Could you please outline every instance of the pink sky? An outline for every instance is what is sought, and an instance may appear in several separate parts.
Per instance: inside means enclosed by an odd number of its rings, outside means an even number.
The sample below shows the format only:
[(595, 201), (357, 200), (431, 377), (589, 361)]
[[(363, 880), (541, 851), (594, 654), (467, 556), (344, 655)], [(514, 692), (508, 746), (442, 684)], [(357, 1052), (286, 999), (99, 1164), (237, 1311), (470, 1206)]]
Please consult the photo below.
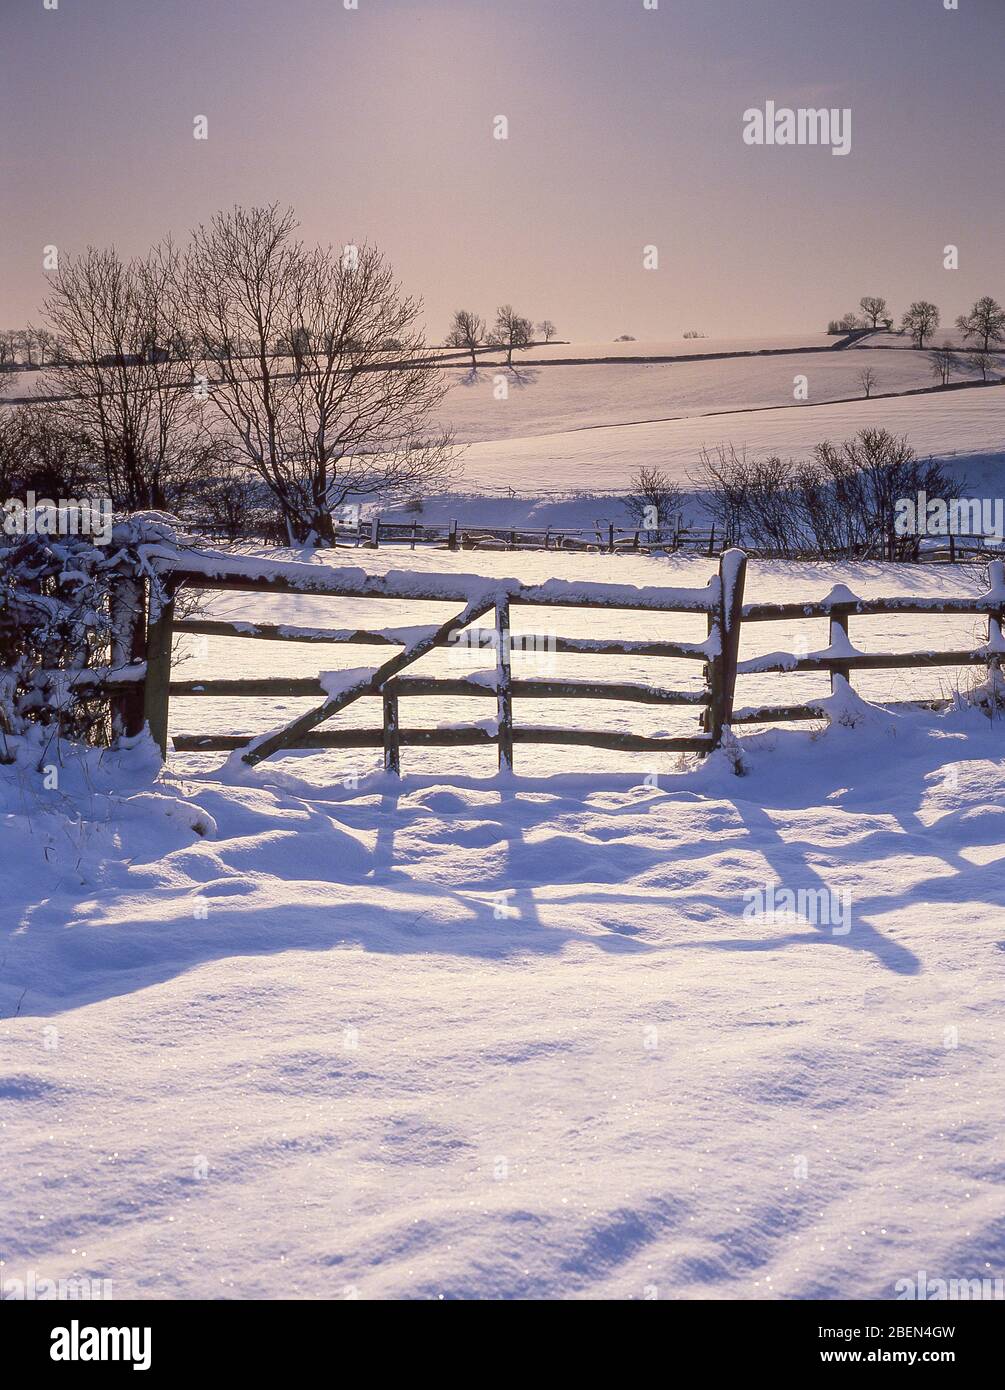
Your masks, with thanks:
[[(638, 0), (363, 0), (351, 11), (339, 0), (87, 0), (62, 0), (53, 12), (36, 0), (9, 0), (2, 18), (5, 194), (0, 211), (0, 328), (40, 319), (43, 246), (71, 253), (91, 242), (137, 253), (170, 230), (177, 238), (223, 205), (279, 200), (296, 206), (307, 238), (335, 242), (370, 239), (386, 250), (409, 291), (425, 298), (430, 335), (437, 339), (461, 304), (489, 315), (506, 299), (535, 320), (548, 316), (572, 340), (674, 339), (690, 328), (720, 337), (821, 330), (866, 293), (885, 294), (898, 314), (913, 297), (933, 298), (948, 323), (982, 293), (1005, 299), (1000, 71), (1005, 45), (1005, 7), (1000, 0), (964, 0), (956, 12), (933, 0), (663, 0), (654, 12)], [(771, 99), (780, 104), (851, 108), (853, 150), (841, 160), (822, 148), (751, 148), (742, 141), (743, 111)], [(943, 270), (943, 246), (960, 245), (961, 269)], [(660, 270), (642, 270), (643, 247), (659, 247)], [(191, 137), (195, 115), (209, 117), (209, 140)], [(508, 117), (510, 139), (493, 140), (493, 118)]]

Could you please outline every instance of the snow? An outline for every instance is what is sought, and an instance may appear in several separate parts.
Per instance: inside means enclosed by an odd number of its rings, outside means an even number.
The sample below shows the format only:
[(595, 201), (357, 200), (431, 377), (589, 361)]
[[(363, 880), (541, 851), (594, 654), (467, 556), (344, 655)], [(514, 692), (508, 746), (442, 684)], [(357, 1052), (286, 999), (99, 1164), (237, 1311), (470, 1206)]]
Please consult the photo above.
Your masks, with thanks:
[[(497, 776), (495, 748), (403, 748), (401, 781), (382, 774), (380, 750), (283, 754), (254, 767), (211, 753), (171, 753), (165, 771), (146, 737), (82, 757), (37, 731), (0, 770), (5, 877), (0, 933), (0, 1130), (6, 1182), (0, 1205), (0, 1280), (110, 1278), (115, 1297), (887, 1298), (920, 1268), (949, 1279), (1000, 1273), (1005, 1254), (1000, 1198), (1005, 811), (1000, 670), (855, 671), (852, 683), (790, 668), (809, 654), (1004, 647), (979, 614), (852, 614), (847, 645), (824, 617), (743, 624), (736, 707), (812, 702), (819, 725), (732, 734), (710, 759), (517, 744), (514, 775)], [(213, 592), (198, 617), (307, 633), (313, 641), (259, 644), (236, 636), (179, 635), (174, 674), (185, 679), (311, 675), (336, 704), (375, 669), (353, 645), (322, 640), (377, 627), (405, 646), (424, 642), (462, 606), (520, 593), (535, 607), (513, 606), (513, 675), (700, 692), (702, 661), (644, 656), (645, 643), (675, 642), (699, 658), (717, 649), (703, 609), (717, 593), (717, 562), (699, 557), (376, 550), (321, 555), (251, 550), (233, 561), (249, 579), (284, 578), (295, 592)], [(922, 361), (894, 339), (884, 348), (699, 363), (554, 365), (567, 345), (490, 416), (481, 383), (451, 389), (470, 405), (469, 494), (427, 502), (423, 516), (594, 521), (620, 505), (600, 494), (651, 462), (685, 478), (703, 441), (795, 453), (883, 424), (998, 490), (1005, 395), (995, 390), (777, 409), (804, 359), (817, 401), (866, 364), (909, 383)], [(982, 575), (962, 567), (749, 562), (744, 602), (833, 605), (884, 596), (932, 606), (983, 590)], [(696, 732), (698, 709), (578, 699), (513, 699), (516, 724), (677, 736)], [(174, 698), (170, 734), (263, 736), (318, 700)], [(403, 698), (402, 726), (497, 728), (482, 699)], [(462, 676), (492, 690), (483, 646), (430, 650), (405, 674)], [(881, 704), (971, 690), (945, 712), (896, 713)], [(337, 714), (333, 728), (376, 727), (380, 701), (366, 696)], [(703, 417), (713, 392), (744, 413)], [(146, 554), (162, 566), (172, 546), (167, 532)], [(476, 492), (505, 485), (525, 494), (508, 500)], [(713, 339), (666, 347), (715, 352)], [(192, 553), (208, 576), (220, 562)]]
[(321, 671), (318, 676), (323, 691), (329, 697), (335, 697), (352, 688), (366, 683), (373, 674), (376, 667), (367, 668), (351, 668), (334, 671)]
[[(540, 364), (536, 366), (517, 361), (512, 372), (501, 366), (480, 365), (476, 373), (466, 371), (449, 374), (450, 387), (439, 415), (461, 443), (572, 431), (588, 431), (599, 427), (702, 416), (718, 416), (721, 431), (730, 429), (730, 412), (747, 412), (774, 407), (813, 411), (826, 401), (862, 399), (861, 373), (868, 366), (875, 374), (874, 396), (933, 388), (929, 354), (900, 350), (835, 350), (830, 350), (780, 355), (672, 362), (658, 361), (649, 343), (643, 348), (649, 360), (617, 363)], [(980, 374), (963, 366), (953, 380), (981, 381)], [(807, 400), (796, 402), (796, 379), (805, 376)], [(505, 399), (497, 393), (501, 380), (508, 386)]]
[[(550, 488), (628, 488), (631, 476), (642, 466), (661, 467), (685, 486), (696, 466), (700, 449), (725, 443), (756, 452), (805, 458), (820, 441), (849, 439), (865, 427), (884, 427), (896, 434), (906, 434), (919, 456), (933, 455), (951, 461), (971, 482), (975, 495), (998, 496), (1005, 430), (1005, 391), (992, 387), (919, 396), (741, 412), (726, 416), (695, 416), (684, 419), (605, 426), (585, 431), (573, 429), (518, 438), (487, 439), (469, 446), (462, 458), (466, 486), (497, 486), (501, 480), (527, 496), (540, 496), (540, 480), (547, 479)], [(595, 497), (583, 525), (599, 515)]]
[[(116, 1297), (893, 1297), (895, 1281), (923, 1268), (941, 1276), (983, 1276), (1005, 1260), (998, 1188), (1001, 1143), (1002, 727), (973, 709), (742, 739), (747, 776), (735, 778), (724, 755), (650, 780), (621, 774), (480, 780), (449, 774), (317, 788), (268, 764), (231, 780), (172, 773), (158, 779), (148, 744), (64, 767), (58, 792), (43, 792), (25, 761), (0, 771), (7, 864), (0, 986), (0, 1114), (4, 1147), (3, 1278), (109, 1277)], [(779, 914), (770, 890), (850, 904), (850, 927)]]

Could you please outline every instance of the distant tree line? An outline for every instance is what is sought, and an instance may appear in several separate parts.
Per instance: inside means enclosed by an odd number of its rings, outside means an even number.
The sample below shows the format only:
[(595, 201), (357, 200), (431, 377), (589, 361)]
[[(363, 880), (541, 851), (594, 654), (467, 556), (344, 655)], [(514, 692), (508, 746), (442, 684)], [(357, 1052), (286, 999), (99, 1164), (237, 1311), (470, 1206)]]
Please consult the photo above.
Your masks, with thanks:
[(484, 349), (499, 349), (506, 352), (507, 365), (512, 366), (514, 352), (532, 347), (538, 340), (549, 344), (558, 333), (554, 323), (546, 319), (534, 325), (530, 319), (518, 313), (510, 303), (498, 307), (494, 325), (489, 329), (484, 318), (475, 312), (464, 309), (456, 310), (445, 338), (445, 345), (468, 351), (473, 368), (477, 368), (477, 352)]
[[(1005, 342), (1005, 309), (990, 295), (977, 300), (969, 313), (956, 317), (955, 326), (965, 342), (973, 341), (977, 349), (985, 354)], [(881, 325), (888, 331), (892, 330), (894, 321), (888, 310), (886, 299), (878, 296), (863, 296), (859, 305), (859, 314), (853, 311), (828, 324), (828, 334), (837, 335), (867, 329), (876, 329)], [(939, 307), (929, 301), (919, 300), (911, 303), (902, 316), (900, 330), (909, 335), (917, 348), (923, 349), (939, 328), (941, 320)]]

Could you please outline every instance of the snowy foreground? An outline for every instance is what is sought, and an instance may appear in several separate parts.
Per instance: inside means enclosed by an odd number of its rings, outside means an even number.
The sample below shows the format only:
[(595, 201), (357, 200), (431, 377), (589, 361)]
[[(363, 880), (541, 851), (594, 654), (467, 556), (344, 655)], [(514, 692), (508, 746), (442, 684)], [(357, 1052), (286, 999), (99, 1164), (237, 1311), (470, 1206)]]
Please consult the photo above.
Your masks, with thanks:
[[(743, 740), (749, 775), (737, 779), (722, 755), (649, 784), (624, 773), (487, 781), (448, 774), (317, 787), (276, 768), (159, 777), (149, 745), (64, 768), (55, 793), (18, 767), (0, 769), (5, 865), (0, 961), (0, 1109), (6, 1190), (0, 1220), (3, 1281), (109, 1279), (112, 1297), (897, 1297), (898, 1280), (1001, 1277), (1005, 1245), (1000, 1189), (1005, 812), (1002, 727), (973, 710), (879, 719), (854, 729), (776, 731)], [(763, 886), (829, 895), (836, 912), (817, 926), (751, 898)]]

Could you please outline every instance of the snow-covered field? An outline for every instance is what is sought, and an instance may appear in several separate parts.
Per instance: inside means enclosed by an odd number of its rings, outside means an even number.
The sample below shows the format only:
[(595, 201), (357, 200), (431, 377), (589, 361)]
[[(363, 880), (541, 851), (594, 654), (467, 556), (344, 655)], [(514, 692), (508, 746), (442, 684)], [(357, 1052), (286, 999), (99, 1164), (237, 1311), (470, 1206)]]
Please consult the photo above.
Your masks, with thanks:
[(517, 439), (490, 439), (470, 445), (463, 457), (465, 481), (472, 491), (506, 482), (518, 492), (539, 496), (543, 479), (551, 489), (598, 490), (627, 487), (633, 473), (642, 465), (659, 466), (686, 486), (702, 447), (714, 448), (721, 442), (762, 454), (805, 457), (823, 440), (841, 441), (868, 427), (884, 427), (897, 434), (906, 434), (918, 454), (952, 460), (976, 487), (1000, 479), (1005, 450), (1005, 390), (992, 387), (916, 397), (770, 409), (722, 416), (694, 415), (689, 418), (533, 435)]
[[(615, 363), (597, 361), (576, 344), (574, 365), (518, 363), (512, 372), (485, 362), (476, 373), (457, 367), (441, 411), (442, 423), (452, 428), (461, 450), (457, 483), (405, 517), (439, 524), (453, 517), (466, 525), (590, 527), (597, 520), (628, 524), (622, 497), (640, 466), (660, 467), (694, 495), (684, 510), (699, 524), (704, 516), (694, 477), (702, 448), (726, 447), (805, 459), (824, 440), (839, 442), (870, 426), (906, 435), (919, 455), (940, 457), (980, 495), (999, 496), (1005, 456), (1005, 393), (997, 386), (908, 396), (933, 386), (929, 354), (912, 351), (904, 338), (878, 333), (851, 347), (834, 351), (832, 339), (790, 339), (784, 355), (737, 356), (721, 360), (659, 362), (661, 344), (623, 344), (649, 360)], [(965, 355), (952, 380), (971, 384), (979, 379)], [(865, 400), (859, 375), (868, 367), (874, 374), (873, 399)], [(742, 345), (715, 343), (714, 347), (739, 351)], [(814, 352), (792, 349), (829, 346), (831, 350)], [(807, 397), (796, 400), (797, 378)], [(388, 517), (396, 513), (385, 505), (377, 509)], [(1005, 356), (999, 356), (999, 373), (1005, 372)], [(776, 354), (782, 341), (770, 340)]]
[[(459, 442), (465, 443), (651, 422), (663, 423), (701, 415), (726, 416), (717, 422), (718, 437), (727, 437), (733, 425), (728, 412), (746, 412), (773, 407), (816, 408), (829, 401), (863, 399), (860, 373), (870, 367), (875, 376), (874, 395), (900, 393), (933, 387), (929, 356), (915, 352), (850, 348), (845, 351), (726, 359), (722, 361), (605, 363), (532, 367), (518, 361), (514, 370), (485, 366), (450, 375), (450, 389), (441, 410), (442, 423), (452, 426)], [(796, 402), (796, 378), (806, 377), (806, 399)], [(981, 380), (972, 367), (958, 376), (961, 381)], [(507, 396), (498, 395), (499, 383), (506, 382)], [(744, 418), (740, 428), (750, 430), (751, 422)]]
[[(613, 766), (597, 753), (574, 774), (559, 752), (518, 749), (517, 776), (499, 780), (458, 753), (406, 751), (400, 784), (316, 754), (219, 771), (220, 755), (174, 757), (161, 777), (148, 745), (67, 764), (49, 792), (24, 765), (0, 768), (6, 871), (0, 954), (0, 1115), (6, 1184), (0, 1235), (3, 1280), (109, 1278), (114, 1296), (689, 1298), (896, 1297), (898, 1279), (1002, 1277), (1005, 1247), (1000, 1191), (1005, 822), (1002, 725), (966, 708), (942, 715), (879, 716), (856, 728), (767, 732), (742, 739), (748, 776), (735, 777), (725, 756)], [(627, 583), (703, 584), (708, 563), (584, 556), (372, 553), (373, 569), (446, 567), (532, 579), (566, 566)], [(860, 593), (976, 590), (979, 578), (944, 568), (752, 566), (748, 597), (819, 596), (840, 580)], [(980, 636), (973, 620), (852, 619), (857, 646), (936, 646)], [(192, 698), (174, 703), (173, 731), (260, 731), (292, 710)], [(213, 638), (178, 674), (280, 672), (296, 647)], [(343, 621), (333, 600), (227, 597), (214, 606), (245, 618)], [(663, 681), (665, 663), (590, 658), (589, 673)], [(374, 651), (302, 649), (299, 671), (370, 663)], [(780, 699), (801, 676), (748, 677), (738, 700)], [(366, 603), (371, 625), (424, 621), (418, 605)], [(792, 646), (793, 629), (765, 624), (745, 655)], [(683, 637), (688, 618), (641, 614), (640, 625)], [(592, 635), (634, 632), (635, 617), (612, 615)], [(564, 703), (555, 721), (605, 717)], [(758, 893), (797, 894), (791, 914)]]
[[(610, 1297), (894, 1297), (899, 1278), (1000, 1276), (1005, 1256), (1001, 1203), (1002, 731), (975, 713), (861, 730), (771, 736), (750, 752), (751, 774), (736, 780), (720, 760), (649, 789), (629, 776), (477, 784), (455, 776), (318, 791), (265, 769), (240, 786), (169, 776), (153, 789), (106, 764), (63, 803), (79, 824), (4, 778), (10, 917), (3, 944), (4, 1277), (111, 1279), (115, 1296)], [(850, 895), (849, 931), (792, 917), (745, 919), (746, 893), (765, 885)]]
[[(116, 1297), (896, 1298), (899, 1280), (1003, 1277), (1005, 1236), (1001, 1199), (1005, 841), (1003, 724), (964, 706), (942, 714), (875, 714), (857, 727), (771, 728), (740, 737), (747, 776), (735, 777), (726, 754), (695, 758), (517, 745), (515, 776), (497, 778), (493, 749), (402, 750), (403, 780), (385, 778), (376, 752), (285, 754), (252, 770), (220, 753), (172, 753), (163, 773), (150, 746), (62, 760), (56, 788), (41, 784), (37, 746), (0, 771), (5, 878), (0, 931), (0, 1129), (7, 1191), (0, 1206), (0, 1286), (84, 1277)], [(1000, 493), (1005, 394), (995, 389), (836, 404), (868, 364), (886, 391), (928, 385), (928, 362), (892, 338), (885, 348), (677, 363), (600, 363), (606, 344), (561, 367), (562, 344), (511, 376), (508, 400), (495, 399), (491, 363), (471, 382), (458, 367), (445, 410), (467, 448), (459, 491), (425, 503), (421, 518), (585, 525), (621, 515), (612, 496), (644, 462), (686, 480), (703, 444), (796, 454), (879, 424), (950, 460), (982, 495)], [(543, 635), (543, 648), (513, 656), (516, 676), (596, 677), (697, 689), (701, 665), (640, 657), (556, 656), (546, 639), (562, 636), (704, 639), (703, 616), (515, 608), (514, 631)], [(412, 572), (703, 587), (716, 564), (701, 558), (383, 550), (313, 556), (313, 562)], [(751, 563), (747, 601), (821, 598), (837, 583), (863, 596), (978, 592), (981, 575), (943, 567)], [(376, 664), (388, 650), (183, 636), (176, 643), (176, 677), (314, 675)], [(207, 614), (255, 622), (384, 629), (443, 620), (451, 604), (230, 594), (210, 598)], [(516, 723), (676, 734), (695, 732), (694, 708), (516, 700)], [(865, 651), (971, 647), (985, 640), (981, 619), (901, 615), (851, 620), (851, 641)], [(171, 734), (264, 734), (315, 700), (174, 699)], [(979, 671), (857, 672), (855, 690), (876, 703), (966, 691)], [(826, 693), (825, 676), (759, 673), (738, 678), (737, 706), (797, 701)], [(747, 625), (740, 658), (827, 646), (825, 622)], [(492, 700), (405, 700), (405, 726), (491, 719)], [(490, 652), (430, 652), (413, 672), (460, 676), (492, 664)], [(379, 704), (364, 699), (336, 717), (339, 727), (379, 726)], [(808, 349), (828, 342), (805, 338), (740, 346)], [(790, 404), (794, 375), (809, 376), (809, 404)], [(665, 348), (724, 351), (713, 339)]]

